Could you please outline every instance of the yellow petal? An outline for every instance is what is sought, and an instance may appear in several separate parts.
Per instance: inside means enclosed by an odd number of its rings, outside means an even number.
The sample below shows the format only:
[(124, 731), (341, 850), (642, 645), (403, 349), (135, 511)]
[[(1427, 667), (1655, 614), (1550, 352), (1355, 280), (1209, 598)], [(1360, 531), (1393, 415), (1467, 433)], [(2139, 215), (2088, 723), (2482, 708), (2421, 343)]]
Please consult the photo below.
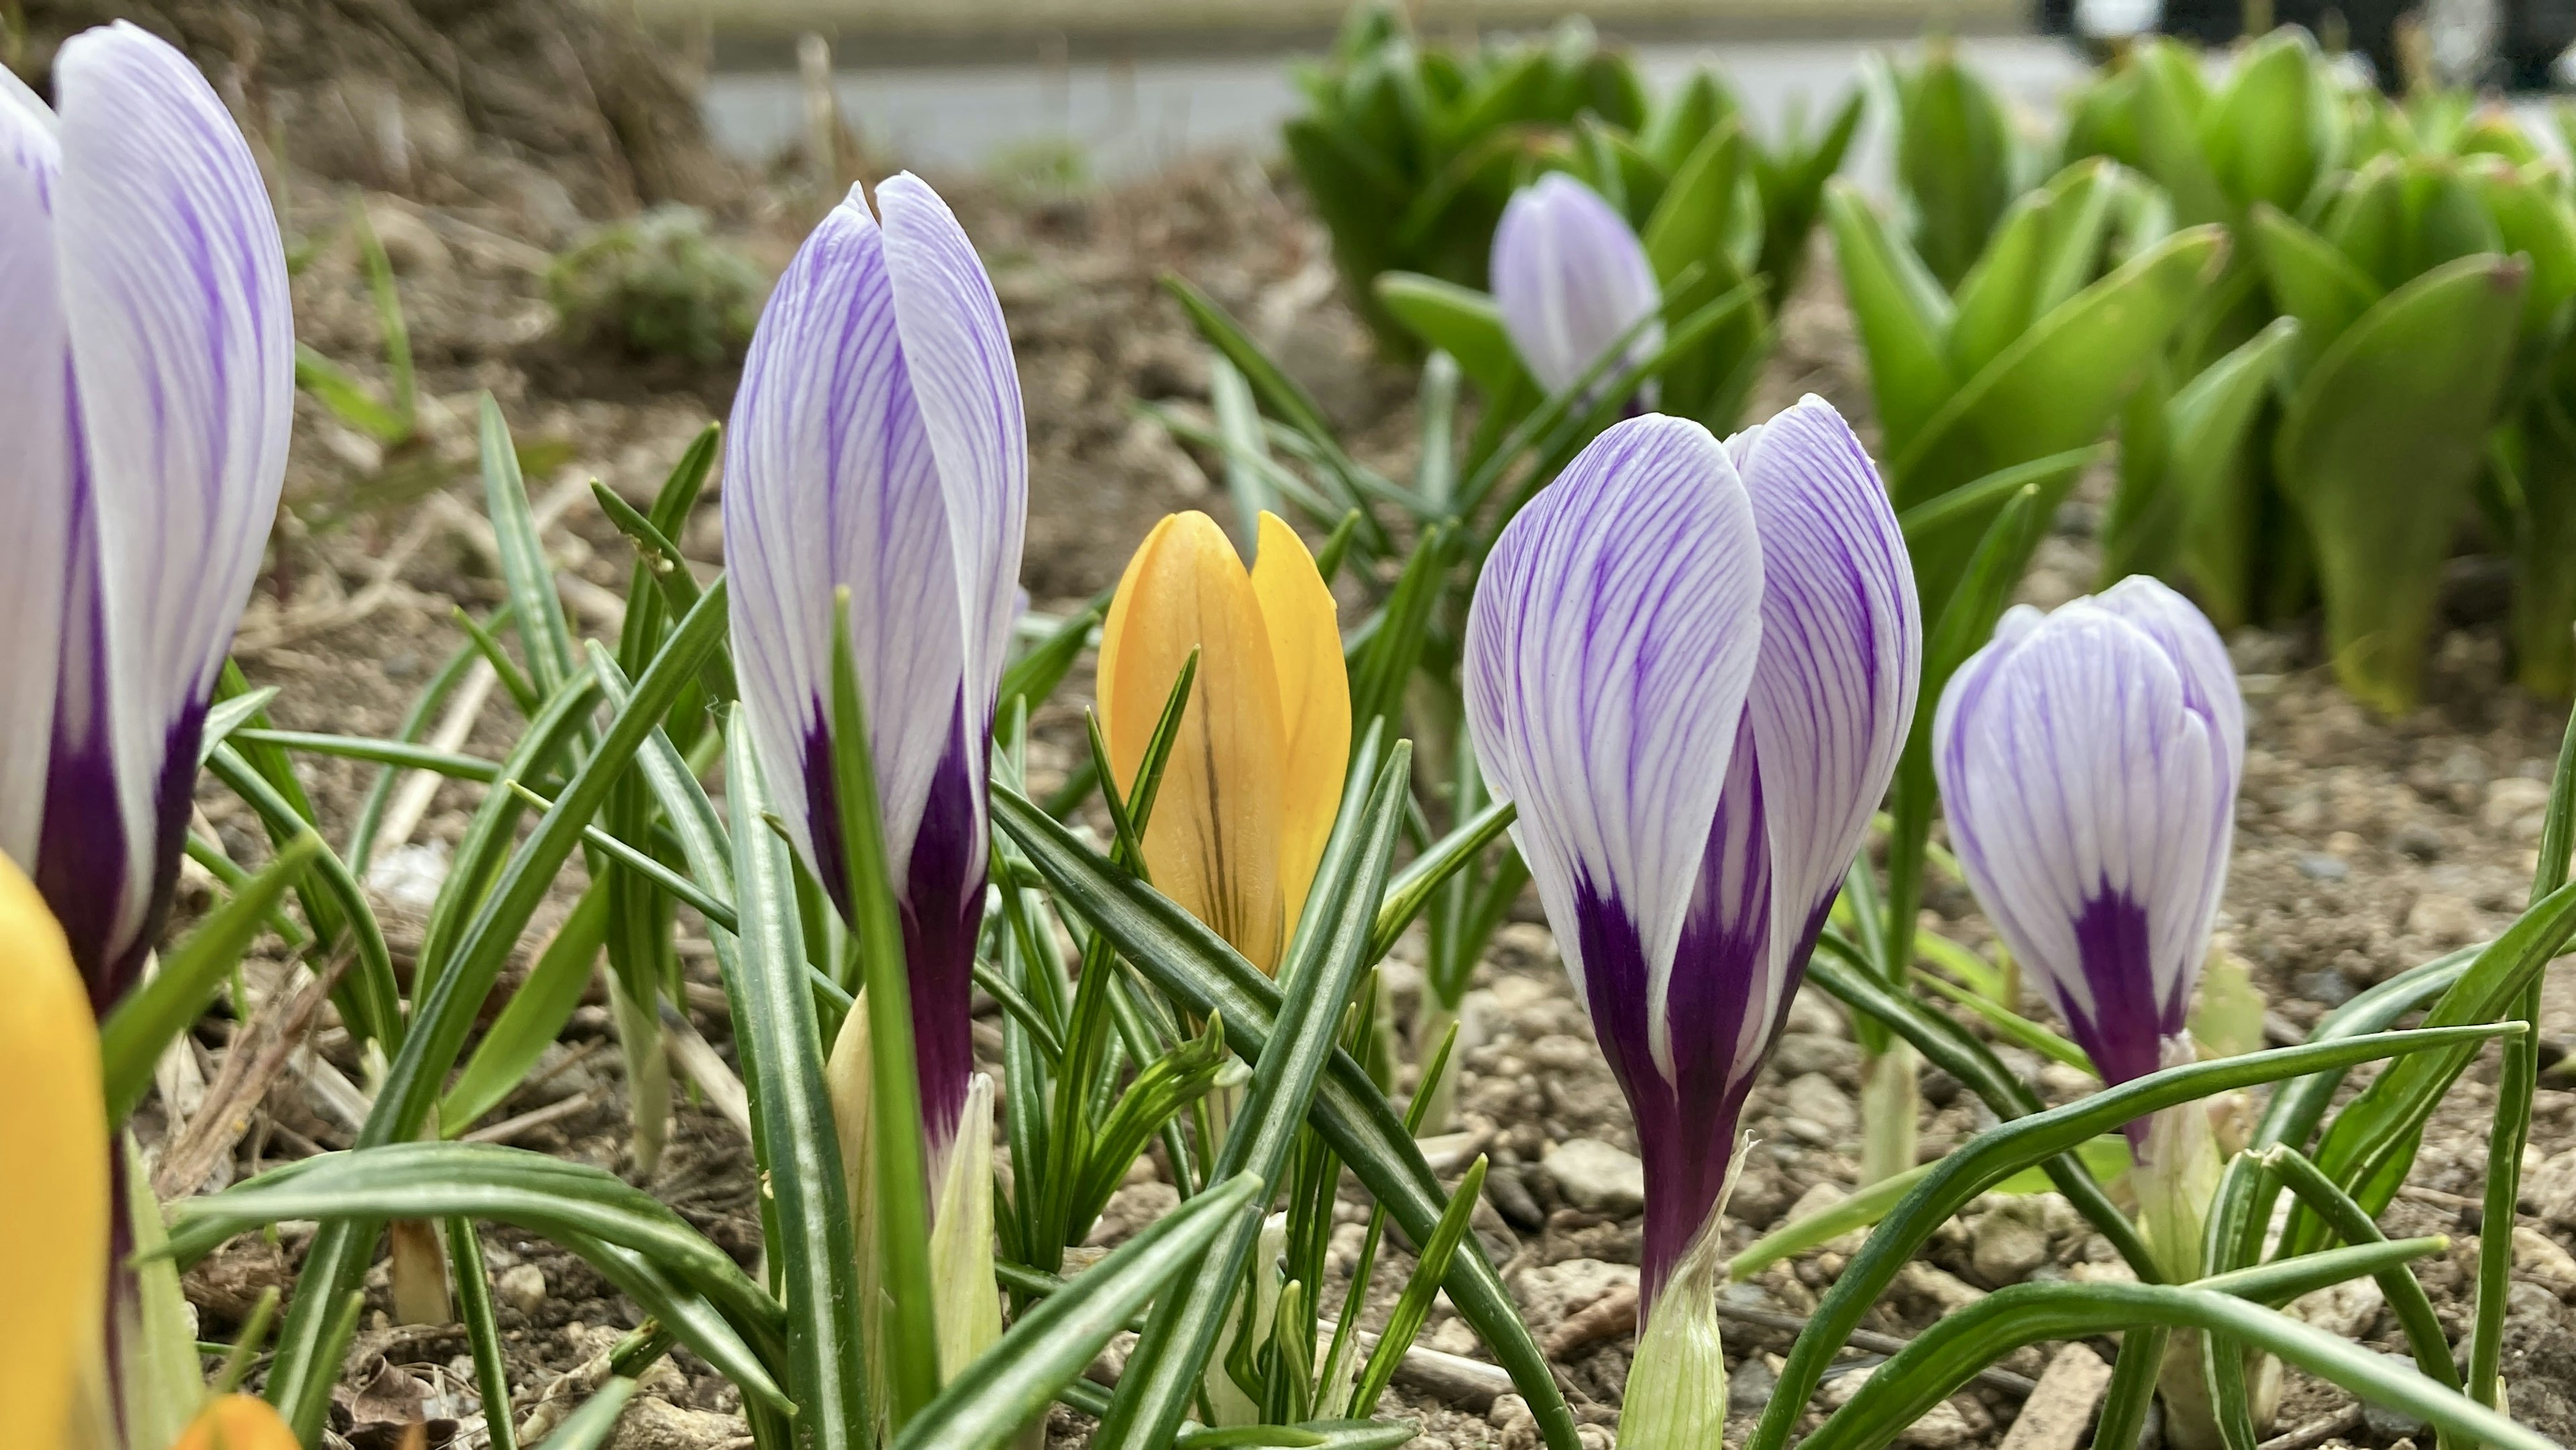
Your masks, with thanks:
[(179, 1438), (170, 1450), (301, 1450), (295, 1438), (278, 1413), (262, 1399), (244, 1394), (229, 1394), (211, 1401)]
[(1284, 916), (1294, 929), (1334, 822), (1345, 781), (1352, 729), (1348, 678), (1334, 599), (1303, 542), (1288, 524), (1265, 511), (1260, 517), (1258, 553), (1250, 577), (1261, 608), (1277, 674), (1285, 733), (1280, 864)]
[(1175, 680), (1194, 647), (1200, 651), (1198, 671), (1145, 833), (1147, 867), (1156, 885), (1265, 971), (1274, 970), (1284, 943), (1284, 918), (1278, 873), (1284, 742), (1278, 684), (1259, 601), (1230, 540), (1203, 512), (1165, 518), (1131, 560), (1104, 627), (1096, 697), (1117, 780), (1132, 793), (1145, 752)]
[(108, 1254), (108, 1147), (98, 1035), (85, 990), (59, 927), (33, 886), (7, 858), (0, 856), (0, 1105), (0, 1162), (8, 1165), (7, 1185), (0, 1188), (0, 1241), (11, 1246), (7, 1313), (0, 1313), (0, 1445), (50, 1447), (66, 1443), (76, 1384), (100, 1352)]

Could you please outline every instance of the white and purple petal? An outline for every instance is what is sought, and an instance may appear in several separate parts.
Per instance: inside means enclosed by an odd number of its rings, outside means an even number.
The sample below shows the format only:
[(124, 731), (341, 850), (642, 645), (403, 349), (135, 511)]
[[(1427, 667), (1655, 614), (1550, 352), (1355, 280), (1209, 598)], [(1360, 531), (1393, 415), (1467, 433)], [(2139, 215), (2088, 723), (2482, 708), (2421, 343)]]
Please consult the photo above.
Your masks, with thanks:
[(1812, 394), (1747, 436), (1741, 466), (1764, 558), (1763, 645), (1747, 709), (1771, 854), (1767, 958), (1748, 987), (1755, 1006), (1730, 1050), (1748, 1079), (1776, 1036), (1821, 923), (1896, 769), (1915, 712), (1923, 631), (1904, 538), (1875, 466), (1838, 411)]
[(1738, 741), (1761, 642), (1762, 557), (1750, 505), (1722, 446), (1697, 423), (1651, 415), (1617, 424), (1593, 443), (1505, 529), (1488, 561), (1469, 614), (1465, 676), (1468, 719), (1481, 763), (1519, 813), (1514, 832), (1613, 1068), (1643, 1120), (1676, 1109), (1666, 1017), (1681, 942)]
[(33, 871), (48, 771), (69, 558), (75, 450), (68, 334), (61, 307), (51, 202), (61, 166), (56, 121), (49, 110), (0, 66), (0, 346), (22, 362), (0, 394), (0, 511), (0, 531), (16, 543), (16, 559), (0, 576), (0, 618), (10, 622), (0, 639), (0, 853)]
[[(809, 237), (767, 306), (745, 365), (727, 445), (724, 503), (737, 665), (763, 767), (787, 785), (778, 795), (793, 838), (836, 899), (845, 891), (829, 721), (835, 592), (845, 588), (889, 863), (903, 912), (926, 1118), (939, 1142), (953, 1129), (971, 1071), (971, 965), (985, 876), (983, 764), (993, 684), (982, 680), (965, 610), (990, 610), (988, 578), (961, 585), (959, 567), (996, 568), (1003, 544), (960, 542), (962, 529), (996, 530), (992, 516), (964, 517), (950, 471), (1010, 447), (959, 443), (960, 388), (942, 360), (960, 330), (981, 337), (979, 322), (951, 320), (960, 292), (934, 263), (900, 260), (894, 224), (881, 228), (856, 190)], [(922, 189), (916, 182), (888, 212), (919, 233)], [(1015, 575), (1020, 505), (1012, 503), (1007, 547)]]
[[(292, 323), (282, 242), (261, 175), (246, 143), (210, 86), (176, 50), (127, 23), (76, 35), (57, 56), (63, 167), (54, 202), (59, 266), (77, 397), (83, 472), (94, 504), (106, 706), (124, 863), (107, 944), (110, 997), (133, 972), (172, 887), (205, 709), (259, 565), (282, 483), (294, 392)], [(58, 716), (82, 711), (79, 648), (69, 643)], [(107, 822), (48, 820), (42, 856), (64, 830), (95, 840)], [(54, 796), (61, 797), (65, 769), (58, 730)], [(75, 733), (100, 727), (90, 719), (72, 721)], [(78, 579), (69, 613), (80, 612)]]
[[(1511, 197), (1496, 227), (1489, 268), (1490, 283), (1508, 336), (1531, 375), (1552, 393), (1572, 385), (1609, 352), (1629, 329), (1661, 307), (1660, 288), (1643, 246), (1624, 218), (1587, 185), (1564, 173), (1551, 172)], [(1660, 322), (1644, 327), (1621, 356), (1623, 366), (1650, 358), (1663, 345)]]
[(2242, 708), (2213, 629), (2165, 586), (2138, 579), (2102, 599), (2078, 600), (2046, 616), (2015, 609), (1988, 646), (1955, 675), (1936, 714), (1934, 760), (1954, 844), (1968, 879), (2007, 943), (2032, 969), (2108, 1082), (2122, 1082), (2157, 1069), (2165, 1041), (2182, 1033), (2224, 879), (2242, 751)]

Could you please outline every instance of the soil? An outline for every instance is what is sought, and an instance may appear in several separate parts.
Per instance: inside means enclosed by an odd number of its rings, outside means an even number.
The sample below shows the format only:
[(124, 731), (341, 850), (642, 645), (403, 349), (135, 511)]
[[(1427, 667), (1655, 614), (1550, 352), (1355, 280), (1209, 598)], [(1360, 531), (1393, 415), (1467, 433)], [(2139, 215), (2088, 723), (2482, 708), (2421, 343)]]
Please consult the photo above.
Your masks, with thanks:
[[(587, 495), (591, 477), (641, 504), (692, 435), (729, 406), (730, 373), (580, 356), (551, 340), (527, 204), (427, 189), (364, 196), (397, 267), (424, 394), (424, 441), (395, 457), (304, 400), (275, 562), (244, 623), (240, 658), (286, 728), (389, 734), (429, 674), (456, 648), (453, 610), (488, 611), (502, 590), (471, 518), (474, 395), (491, 391), (524, 444), (557, 461), (529, 478), (584, 631), (610, 638), (631, 555)], [(986, 256), (1010, 320), (1029, 411), (1034, 469), (1025, 581), (1039, 609), (1076, 609), (1110, 583), (1153, 519), (1172, 508), (1223, 506), (1204, 464), (1134, 412), (1139, 401), (1205, 402), (1205, 355), (1157, 279), (1178, 269), (1245, 320), (1382, 469), (1404, 467), (1412, 444), (1408, 380), (1371, 362), (1360, 326), (1336, 293), (1322, 234), (1290, 190), (1255, 160), (1215, 157), (1131, 187), (1077, 193), (937, 177)], [(2291, 1041), (2362, 985), (2501, 928), (2523, 901), (2563, 709), (2506, 683), (2499, 622), (2468, 602), (2439, 648), (2426, 708), (2395, 722), (2372, 717), (2333, 689), (2310, 633), (2249, 633), (2232, 642), (2250, 707), (2251, 744), (2219, 947), (2250, 964), (2273, 1040)], [(1633, 1151), (1630, 1121), (1530, 902), (1479, 969), (1463, 1016), (1458, 1169), (1479, 1150), (1493, 1162), (1479, 1231), (1542, 1336), (1635, 1279), (1637, 1218), (1572, 1205), (1546, 1159), (1578, 1138)], [(1726, 1228), (1733, 1247), (1853, 1184), (1858, 1054), (1839, 1011), (1809, 991), (1747, 1109), (1751, 1149)], [(2537, 1102), (2507, 1374), (2515, 1410), (2558, 1439), (2576, 1442), (2576, 1090), (2553, 1072)], [(1868, 1326), (1897, 1336), (2018, 1277), (2120, 1275), (2114, 1256), (2054, 1195), (1981, 1201), (1939, 1236)], [(576, 1260), (514, 1229), (485, 1230), (521, 1414), (635, 1320), (635, 1310)], [(2424, 1273), (2448, 1327), (2468, 1314), (2494, 1066), (2486, 1061), (2446, 1099), (2386, 1229), (2452, 1235), (2455, 1248)], [(486, 1126), (536, 1114), (510, 1141), (631, 1174), (616, 1052), (597, 996), (574, 1017), (545, 1075), (493, 1112)], [(472, 1446), (480, 1414), (464, 1343), (452, 1329), (392, 1326), (381, 1269), (347, 1386), (353, 1444), (385, 1432), (366, 1415), (408, 1396)], [(288, 229), (313, 252), (295, 284), (304, 339), (379, 384), (386, 370), (340, 196), (302, 184), (289, 190)], [(759, 1250), (750, 1151), (727, 1118), (690, 1102), (651, 1189), (749, 1264)], [(1754, 414), (1816, 390), (1866, 424), (1870, 402), (1829, 267), (1811, 267)], [(742, 1434), (733, 1392), (685, 1351), (649, 1383), (619, 1445), (722, 1445)], [(466, 824), (473, 791), (445, 786), (369, 879), (402, 956), (417, 946), (421, 892)], [(226, 1339), (263, 1286), (287, 1284), (300, 1239), (237, 1244), (189, 1275), (205, 1338)], [(289, 1085), (273, 1090), (250, 1137), (200, 1188), (348, 1140), (346, 1128)], [(1518, 1401), (1447, 1403), (1399, 1383), (1384, 1409), (1421, 1419), (1421, 1447), (1535, 1444)], [(1634, 1336), (1622, 1333), (1565, 1352), (1564, 1377), (1590, 1438), (1606, 1445)], [(2089, 587), (2098, 499), (2064, 509), (2024, 593), (2054, 603)], [(1978, 1386), (1907, 1433), (1917, 1450), (1993, 1445), (2019, 1412), (2015, 1393)], [(774, 271), (823, 199), (791, 188), (758, 191), (737, 216), (732, 242)], [(1802, 1314), (1851, 1250), (1841, 1242), (1726, 1290), (1737, 1308)], [(1040, 720), (1037, 785), (1060, 780), (1077, 742), (1087, 663)], [(1936, 1072), (1926, 1082), (1925, 1156), (1953, 1147), (1985, 1122), (1974, 1099)], [(1738, 1410), (1756, 1410), (1788, 1335), (1730, 1323)], [(301, 765), (327, 825), (346, 828), (373, 772), (312, 757)], [(711, 958), (690, 926), (691, 1019), (723, 1053), (731, 1046)], [(1094, 1237), (1112, 1243), (1172, 1200), (1141, 1167)], [(2546, 1063), (2576, 1049), (2576, 976), (2559, 969), (2543, 1017)], [(239, 859), (263, 851), (249, 815), (212, 785), (199, 798), (208, 824)], [(1986, 935), (1964, 888), (1943, 882), (1930, 893), (1927, 925), (1974, 945)], [(2334, 1418), (2348, 1400), (2294, 1373), (2276, 1425), (2284, 1431)], [(2401, 1347), (2386, 1310), (2344, 1301), (2312, 1312), (2377, 1349)], [(2052, 1101), (2085, 1091), (2081, 1076), (2005, 1047), (2002, 1053)], [(460, 748), (497, 754), (517, 726), (504, 695), (485, 708)], [(711, 572), (721, 548), (712, 493), (680, 541)], [(1479, 1346), (1442, 1302), (1422, 1342), (1472, 1359)], [(2323, 1441), (2385, 1448), (2411, 1436), (2405, 1425), (2371, 1419)], [(220, 1063), (233, 1024), (218, 1011), (196, 1036), (206, 1068)], [(1364, 1202), (1350, 1189), (1335, 1271), (1347, 1275)], [(1420, 990), (1406, 943), (1388, 973), (1400, 1009)], [(1398, 1247), (1375, 1281), (1380, 1315), (1410, 1262)], [(324, 1032), (322, 1056), (355, 1073), (344, 1036)], [(2050, 1351), (2033, 1347), (2003, 1367), (2035, 1378)], [(1087, 1424), (1058, 1410), (1055, 1441), (1078, 1444)]]

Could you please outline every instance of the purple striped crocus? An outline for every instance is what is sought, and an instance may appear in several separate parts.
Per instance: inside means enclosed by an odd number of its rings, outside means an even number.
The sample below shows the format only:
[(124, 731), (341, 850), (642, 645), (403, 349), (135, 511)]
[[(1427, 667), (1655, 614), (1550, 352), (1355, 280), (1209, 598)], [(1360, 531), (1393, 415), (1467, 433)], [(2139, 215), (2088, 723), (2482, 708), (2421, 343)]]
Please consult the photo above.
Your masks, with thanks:
[(1016, 606), (1027, 484), (1027, 436), (1012, 351), (996, 295), (962, 227), (931, 187), (906, 173), (877, 186), (881, 223), (857, 188), (811, 234), (771, 296), (748, 353), (727, 438), (723, 503), (734, 656), (759, 758), (804, 861), (848, 911), (833, 775), (830, 712), (836, 590), (845, 588), (888, 858), (903, 921), (925, 1129), (936, 1157), (954, 1137), (972, 1078), (970, 979), (987, 871), (986, 763), (998, 685)]
[[(1644, 248), (1629, 223), (1594, 190), (1570, 175), (1552, 171), (1510, 198), (1495, 230), (1488, 275), (1507, 335), (1529, 373), (1550, 393), (1569, 388), (1619, 343), (1623, 335), (1661, 307), (1660, 286)], [(1664, 338), (1659, 320), (1639, 329), (1611, 371), (1641, 363), (1660, 350)], [(1656, 390), (1650, 380), (1638, 394), (1641, 405), (1652, 408)]]
[(119, 22), (69, 39), (54, 62), (59, 113), (0, 68), (0, 387), (0, 527), (12, 549), (0, 589), (0, 851), (25, 865), (63, 927), (96, 1009), (103, 1012), (133, 985), (172, 895), (209, 700), (259, 564), (282, 484), (294, 398), (292, 322), (281, 237), (260, 173), (242, 136), (210, 86), (177, 51), (133, 25)]
[(1654, 414), (1614, 425), (1502, 531), (1470, 607), (1465, 668), (1468, 719), (1480, 762), (1519, 811), (1514, 831), (1567, 963), (1634, 1114), (1647, 1179), (1642, 1281), (1649, 1337), (1656, 1335), (1658, 1295), (1710, 1245), (1744, 1096), (1777, 1036), (1821, 924), (1900, 756), (1916, 694), (1922, 633), (1907, 551), (1873, 463), (1832, 406), (1812, 397), (1722, 445), (1698, 423)]
[[(1954, 674), (1935, 713), (1934, 761), (1953, 846), (1971, 886), (2009, 948), (2030, 968), (2108, 1084), (2157, 1071), (2171, 1051), (2189, 1052), (2185, 1023), (2224, 883), (2244, 749), (2243, 706), (2225, 648), (2208, 620), (2179, 594), (2149, 577), (2136, 576), (2044, 615), (2025, 605), (2005, 614), (1992, 640)], [(2132, 1139), (2144, 1143), (2146, 1124), (2131, 1125)]]

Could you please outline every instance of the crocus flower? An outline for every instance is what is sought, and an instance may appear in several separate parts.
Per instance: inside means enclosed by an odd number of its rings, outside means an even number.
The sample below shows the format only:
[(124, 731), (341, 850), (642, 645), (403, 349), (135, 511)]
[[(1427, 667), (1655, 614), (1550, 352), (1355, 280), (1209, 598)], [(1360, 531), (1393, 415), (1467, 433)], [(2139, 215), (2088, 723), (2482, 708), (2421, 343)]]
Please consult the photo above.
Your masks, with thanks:
[(173, 889), (208, 702), (259, 563), (282, 483), (293, 404), (293, 339), (282, 241), (258, 170), (242, 137), (207, 82), (173, 48), (122, 22), (68, 40), (55, 60), (59, 115), (0, 69), (0, 348), (11, 361), (0, 386), (0, 524), (14, 551), (0, 585), (0, 850), (29, 871), (62, 923), (95, 1008), (105, 1010), (134, 982)]
[(2010, 949), (2027, 964), (2107, 1082), (2117, 1084), (2157, 1070), (2172, 1043), (2187, 1050), (2186, 1019), (2224, 883), (2244, 747), (2243, 709), (2233, 671), (2217, 632), (2192, 604), (2151, 577), (2137, 576), (2045, 615), (2024, 605), (2006, 613), (1990, 642), (1955, 672), (1936, 712), (1934, 762), (1954, 847), (1969, 883)]
[[(1631, 328), (1660, 309), (1660, 286), (1642, 244), (1625, 219), (1596, 192), (1572, 176), (1552, 171), (1510, 198), (1495, 230), (1488, 275), (1507, 335), (1529, 373), (1551, 393), (1570, 387), (1607, 354)], [(1612, 371), (1644, 362), (1663, 347), (1660, 321), (1640, 329)], [(1639, 401), (1651, 408), (1654, 388), (1649, 382)]]
[(11, 1253), (11, 1308), (0, 1316), (0, 1445), (40, 1447), (73, 1445), (79, 1385), (99, 1361), (109, 1255), (110, 1194), (109, 1147), (97, 1027), (64, 935), (31, 882), (5, 856), (0, 859), (0, 1079), (0, 1155), (19, 1185), (0, 1197), (0, 1240), (20, 1248)]
[(1265, 971), (1275, 971), (1302, 909), (1339, 806), (1352, 733), (1348, 684), (1332, 596), (1296, 531), (1271, 514), (1261, 514), (1255, 563), (1247, 572), (1228, 536), (1205, 514), (1192, 511), (1163, 518), (1129, 561), (1104, 623), (1094, 692), (1114, 772), (1130, 795), (1173, 686), (1193, 649), (1199, 650), (1197, 672), (1143, 837), (1147, 868), (1156, 885)]
[(1513, 833), (1635, 1121), (1647, 1183), (1641, 1284), (1646, 1324), (1629, 1396), (1631, 1415), (1665, 1420), (1623, 1427), (1622, 1444), (1713, 1444), (1716, 1424), (1688, 1420), (1716, 1377), (1714, 1228), (1743, 1099), (1780, 1030), (1818, 931), (1898, 760), (1917, 690), (1922, 635), (1907, 553), (1875, 468), (1837, 412), (1813, 397), (1723, 445), (1697, 423), (1653, 414), (1605, 431), (1502, 531), (1470, 607), (1464, 668), (1467, 716), (1480, 762), (1519, 812)]
[(833, 779), (830, 704), (837, 590), (845, 590), (890, 872), (902, 915), (925, 1127), (936, 1155), (955, 1135), (972, 1074), (970, 977), (988, 870), (986, 765), (998, 686), (1016, 606), (1027, 487), (1027, 433), (1009, 339), (994, 291), (961, 226), (930, 186), (905, 173), (877, 187), (880, 223), (857, 188), (813, 231), (776, 288), (749, 349), (728, 435), (723, 499), (734, 655), (760, 761), (803, 860), (847, 912), (844, 859)]

